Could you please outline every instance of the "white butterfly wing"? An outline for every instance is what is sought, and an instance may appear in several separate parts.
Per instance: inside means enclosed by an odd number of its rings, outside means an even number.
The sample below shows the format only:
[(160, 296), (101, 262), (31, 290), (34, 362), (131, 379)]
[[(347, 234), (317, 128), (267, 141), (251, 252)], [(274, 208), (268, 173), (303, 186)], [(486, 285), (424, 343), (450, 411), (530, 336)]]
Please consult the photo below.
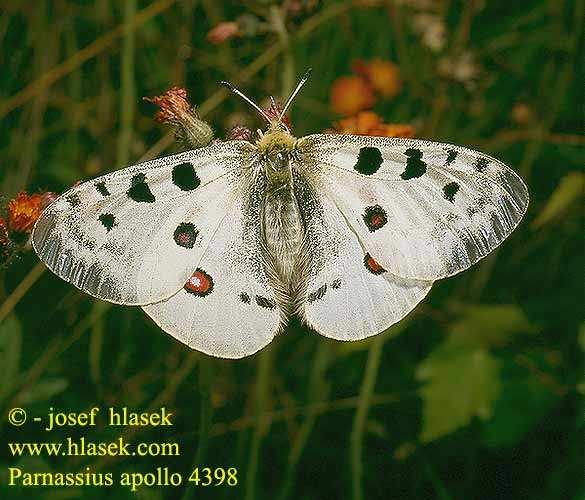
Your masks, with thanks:
[(211, 244), (204, 253), (193, 276), (180, 291), (167, 300), (142, 307), (145, 311), (162, 329), (190, 347), (207, 354), (224, 358), (239, 358), (250, 355), (267, 345), (274, 337), (280, 328), (280, 311), (262, 263), (261, 238), (261, 228), (260, 224), (264, 186), (262, 178), (251, 175), (243, 183), (243, 189), (239, 192), (238, 202), (233, 205), (215, 234)]
[(513, 231), (525, 213), (528, 203), (528, 191), (521, 179), (510, 169), (497, 160), (481, 153), (462, 147), (419, 140), (339, 135), (311, 135), (299, 142), (300, 157), (305, 168), (319, 178), (321, 187), (334, 201), (371, 255), (389, 272), (407, 278), (434, 280), (455, 274), (469, 267), (492, 251)]
[[(339, 340), (358, 340), (380, 333), (403, 318), (425, 297), (432, 286), (432, 282), (406, 279), (397, 276), (382, 268), (368, 252), (360, 238), (352, 229), (332, 199), (321, 190), (319, 179), (307, 171), (305, 176), (298, 176), (295, 180), (296, 193), (304, 214), (306, 235), (305, 250), (309, 259), (309, 277), (306, 298), (302, 306), (301, 315), (309, 325), (322, 335)], [(301, 171), (306, 168), (304, 164), (297, 166)]]
[(251, 146), (246, 142), (232, 141), (147, 162), (114, 172), (76, 186), (62, 195), (43, 212), (34, 229), (32, 240), (37, 254), (54, 273), (91, 295), (110, 302), (132, 305), (146, 304), (167, 298), (181, 289), (196, 267), (199, 260), (235, 198), (241, 172), (246, 169)]

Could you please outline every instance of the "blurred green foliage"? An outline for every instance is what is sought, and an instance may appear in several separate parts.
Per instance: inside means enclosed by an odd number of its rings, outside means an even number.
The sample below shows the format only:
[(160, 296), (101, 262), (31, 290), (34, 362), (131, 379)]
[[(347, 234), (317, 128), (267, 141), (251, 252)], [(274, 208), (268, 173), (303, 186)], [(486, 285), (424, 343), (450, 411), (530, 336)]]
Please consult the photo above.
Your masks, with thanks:
[[(526, 219), (502, 247), (468, 272), (436, 284), (426, 301), (406, 320), (379, 337), (348, 345), (325, 340), (296, 326), (255, 357), (239, 361), (216, 360), (190, 351), (154, 326), (140, 310), (97, 302), (43, 270), (31, 252), (2, 273), (0, 284), (0, 405), (4, 414), (15, 405), (42, 416), (50, 408), (86, 412), (90, 407), (126, 406), (137, 411), (169, 407), (177, 414), (174, 429), (96, 427), (45, 432), (32, 423), (14, 429), (2, 420), (1, 498), (203, 498), (580, 499), (585, 495), (583, 484), (583, 260), (583, 1), (422, 1), (286, 2), (282, 5), (266, 0), (235, 2), (154, 0), (34, 1), (4, 0), (0, 20), (1, 93), (0, 182), (6, 200), (21, 190), (62, 192), (73, 183), (176, 148), (168, 131), (152, 120), (153, 107), (139, 98), (159, 94), (172, 85), (184, 85), (221, 138), (235, 121), (260, 126), (241, 101), (229, 97), (216, 83), (224, 78), (240, 85), (251, 97), (280, 96), (306, 67), (313, 67), (315, 74), (296, 101), (291, 117), (297, 135), (328, 129), (337, 118), (329, 109), (329, 91), (336, 78), (350, 73), (352, 60), (381, 58), (398, 64), (404, 85), (398, 97), (375, 104), (385, 122), (414, 124), (418, 136), (476, 147), (507, 162), (528, 182), (532, 200)], [(195, 465), (239, 467), (238, 488), (143, 488), (134, 495), (125, 488), (8, 488), (6, 468), (15, 464), (31, 471), (150, 471), (164, 465), (187, 476)], [(182, 445), (180, 457), (11, 457), (6, 441), (61, 440), (71, 436), (106, 442), (121, 435), (132, 441), (177, 441)], [(205, 35), (220, 22), (236, 20), (244, 27), (242, 35), (214, 46)]]

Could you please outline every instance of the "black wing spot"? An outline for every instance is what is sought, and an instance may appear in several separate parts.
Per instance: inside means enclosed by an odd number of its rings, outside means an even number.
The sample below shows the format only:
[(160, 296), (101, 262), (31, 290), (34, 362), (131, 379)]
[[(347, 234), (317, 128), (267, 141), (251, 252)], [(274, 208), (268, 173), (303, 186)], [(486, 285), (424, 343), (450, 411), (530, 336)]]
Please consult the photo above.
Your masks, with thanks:
[(96, 190), (104, 197), (106, 197), (110, 195), (110, 193), (106, 186), (105, 182), (101, 181), (96, 183), (95, 184)]
[(423, 154), (421, 150), (414, 148), (408, 148), (404, 153), (407, 157), (407, 162), (405, 171), (399, 176), (404, 180), (421, 177), (422, 175), (426, 173), (427, 167), (426, 163), (422, 159)]
[(184, 191), (188, 191), (196, 189), (200, 185), (201, 181), (195, 171), (193, 164), (186, 162), (174, 166), (172, 172), (172, 180), (174, 184)]
[(322, 298), (325, 294), (327, 289), (327, 284), (324, 284), (319, 288), (315, 291), (308, 294), (307, 299), (307, 303), (311, 303)]
[(109, 232), (116, 224), (114, 215), (107, 213), (103, 214), (101, 214), (98, 219), (106, 229)]
[(446, 184), (443, 188), (444, 197), (449, 201), (453, 203), (456, 194), (459, 190), (460, 186), (457, 182), (453, 182)]
[(131, 182), (131, 186), (127, 193), (128, 197), (137, 202), (142, 202), (153, 203), (155, 200), (155, 198), (146, 182), (146, 177), (144, 173), (138, 173), (133, 176)]
[(481, 173), (482, 172), (486, 169), (489, 163), (488, 159), (483, 157), (479, 157), (476, 162), (475, 167), (477, 171)]
[(368, 252), (364, 257), (364, 265), (369, 272), (375, 275), (383, 274), (386, 271), (375, 259), (374, 260)]
[(448, 154), (446, 161), (446, 165), (450, 165), (456, 158), (458, 154), (458, 153), (456, 150), (452, 149), (448, 149), (446, 150)]
[(331, 288), (335, 289), (339, 289), (340, 288), (342, 283), (341, 279), (335, 279), (331, 284)]
[(379, 205), (373, 205), (365, 208), (365, 212), (363, 216), (364, 221), (370, 232), (373, 232), (385, 226), (388, 221), (387, 215), (384, 209)]
[(80, 205), (81, 203), (81, 201), (78, 195), (76, 194), (71, 194), (66, 197), (67, 202), (69, 203), (71, 207), (76, 207)]
[(382, 164), (383, 160), (380, 150), (374, 147), (362, 147), (359, 152), (357, 161), (354, 167), (355, 170), (364, 175), (371, 175), (378, 171)]
[(256, 295), (255, 298), (256, 303), (261, 307), (267, 309), (272, 310), (276, 308), (276, 304), (271, 300), (267, 298), (260, 296)]
[(198, 232), (195, 227), (192, 223), (180, 223), (177, 227), (174, 232), (174, 240), (177, 245), (186, 248), (193, 248), (195, 242), (198, 235)]
[(245, 304), (250, 304), (251, 298), (250, 300), (250, 296), (247, 293), (243, 292), (239, 294), (239, 297), (240, 301)]

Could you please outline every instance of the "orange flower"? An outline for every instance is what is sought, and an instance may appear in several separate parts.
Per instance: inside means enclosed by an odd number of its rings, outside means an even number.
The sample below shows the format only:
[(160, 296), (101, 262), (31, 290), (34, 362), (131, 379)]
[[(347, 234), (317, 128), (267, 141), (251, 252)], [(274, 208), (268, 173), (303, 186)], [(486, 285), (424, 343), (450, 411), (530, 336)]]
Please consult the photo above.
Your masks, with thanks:
[(382, 122), (381, 117), (376, 113), (372, 111), (364, 111), (352, 116), (341, 120), (335, 124), (335, 128), (338, 132), (349, 134), (368, 135), (368, 132), (373, 129), (378, 127)]
[(335, 124), (335, 128), (339, 133), (361, 135), (388, 137), (413, 137), (415, 132), (413, 126), (406, 124), (387, 124), (383, 123), (381, 117), (373, 111), (364, 111), (354, 116), (343, 119)]
[(8, 226), (11, 231), (25, 233), (29, 233), (42, 212), (43, 197), (39, 194), (35, 194), (29, 195), (23, 192), (21, 192), (13, 199), (8, 203)]
[(378, 136), (383, 137), (393, 137), (410, 138), (414, 137), (415, 133), (414, 127), (408, 124), (381, 124), (377, 129), (373, 129), (368, 135)]
[(373, 106), (375, 99), (372, 89), (368, 83), (362, 78), (357, 76), (339, 77), (334, 83), (331, 90), (331, 108), (337, 113), (343, 115), (352, 115), (358, 112), (369, 108)]
[(375, 59), (368, 62), (358, 60), (353, 64), (352, 68), (355, 72), (366, 80), (377, 93), (386, 98), (392, 98), (400, 93), (402, 86), (399, 69), (396, 65), (388, 61), (379, 59)]
[(207, 40), (211, 43), (216, 45), (224, 42), (234, 37), (241, 35), (240, 30), (238, 23), (231, 21), (233, 22), (222, 22), (217, 25), (213, 28), (207, 33)]

